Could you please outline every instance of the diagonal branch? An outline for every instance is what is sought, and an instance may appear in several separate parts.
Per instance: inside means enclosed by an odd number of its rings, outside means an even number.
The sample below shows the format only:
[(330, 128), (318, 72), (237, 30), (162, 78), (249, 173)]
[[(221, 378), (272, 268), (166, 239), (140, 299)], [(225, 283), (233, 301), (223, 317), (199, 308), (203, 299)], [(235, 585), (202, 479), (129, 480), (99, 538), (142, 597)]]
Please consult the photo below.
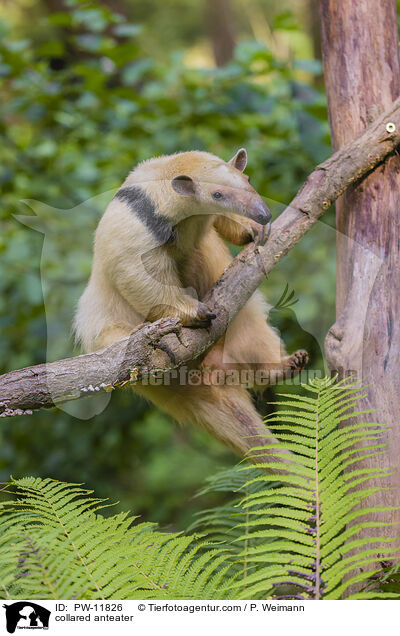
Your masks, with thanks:
[(375, 168), (400, 144), (400, 98), (364, 132), (317, 167), (307, 180), (291, 203), (273, 224), (270, 237), (265, 247), (247, 246), (237, 257), (203, 299), (215, 312), (217, 317), (209, 329), (180, 328), (176, 320), (168, 319), (141, 326), (131, 336), (97, 352), (26, 368), (0, 376), (0, 417), (30, 413), (34, 410), (113, 388), (129, 381), (139, 381), (149, 374), (169, 372), (191, 362), (203, 354), (223, 335), (231, 321), (279, 260), (283, 258), (343, 192)]

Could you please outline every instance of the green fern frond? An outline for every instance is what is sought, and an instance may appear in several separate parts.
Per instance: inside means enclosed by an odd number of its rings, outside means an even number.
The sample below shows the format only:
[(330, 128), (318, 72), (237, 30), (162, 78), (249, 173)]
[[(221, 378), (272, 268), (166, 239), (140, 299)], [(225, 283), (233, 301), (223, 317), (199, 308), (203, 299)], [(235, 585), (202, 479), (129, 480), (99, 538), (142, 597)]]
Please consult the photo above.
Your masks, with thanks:
[[(313, 380), (305, 388), (307, 395), (282, 396), (278, 411), (267, 417), (266, 423), (279, 441), (279, 445), (269, 444), (252, 449), (251, 454), (255, 451), (283, 458), (288, 450), (286, 474), (275, 477), (265, 474), (256, 476), (249, 484), (256, 482), (270, 485), (272, 480), (276, 482), (275, 488), (251, 493), (242, 499), (241, 506), (247, 512), (246, 535), (251, 542), (257, 539), (260, 543), (246, 554), (247, 567), (255, 569), (246, 580), (246, 587), (239, 580), (233, 585), (241, 598), (248, 598), (249, 593), (264, 598), (273, 591), (279, 599), (281, 589), (292, 586), (292, 598), (317, 599), (340, 599), (354, 583), (367, 585), (375, 574), (369, 567), (377, 561), (378, 554), (397, 560), (400, 552), (394, 542), (398, 529), (387, 543), (387, 548), (382, 547), (385, 542), (376, 530), (393, 525), (387, 521), (375, 522), (375, 517), (397, 509), (392, 507), (374, 506), (359, 508), (360, 503), (382, 488), (359, 487), (367, 480), (386, 477), (391, 472), (383, 468), (357, 468), (359, 462), (383, 453), (386, 445), (382, 438), (385, 430), (376, 423), (344, 425), (355, 416), (359, 417), (371, 412), (357, 410), (358, 401), (363, 394), (355, 383), (326, 378)], [(285, 565), (280, 578), (272, 564), (278, 562)], [(360, 531), (370, 534), (367, 538), (359, 538)], [(243, 534), (237, 540), (243, 540)]]
[(159, 532), (153, 524), (144, 523), (134, 524), (135, 518), (124, 513), (105, 518), (98, 512), (109, 504), (90, 496), (91, 492), (76, 485), (63, 483), (48, 479), (29, 478), (11, 481), (6, 490), (18, 500), (0, 503), (0, 568), (2, 572), (2, 587), (0, 593), (4, 598), (49, 598), (60, 599), (77, 598), (94, 599), (191, 598), (195, 592), (198, 598), (223, 598), (235, 578), (229, 575), (230, 564), (226, 562), (224, 547), (206, 549), (205, 542), (198, 537)]

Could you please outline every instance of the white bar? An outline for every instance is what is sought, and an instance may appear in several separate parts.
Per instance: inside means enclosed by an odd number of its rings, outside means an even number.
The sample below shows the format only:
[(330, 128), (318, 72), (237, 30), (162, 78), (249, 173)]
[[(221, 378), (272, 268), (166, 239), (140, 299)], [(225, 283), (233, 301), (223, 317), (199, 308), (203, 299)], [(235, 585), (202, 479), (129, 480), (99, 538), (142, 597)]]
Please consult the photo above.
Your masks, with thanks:
[[(23, 601), (4, 601), (0, 622), (0, 633), (6, 634), (6, 608), (16, 603), (26, 603), (26, 607), (17, 606), (22, 613), (14, 633), (18, 636), (29, 636), (35, 630), (36, 634), (71, 635), (75, 636), (93, 634), (99, 635), (120, 634), (161, 634), (165, 636), (190, 636), (193, 631), (209, 636), (225, 633), (229, 636), (242, 636), (255, 633), (256, 629), (261, 629), (260, 634), (278, 634), (282, 636), (306, 636), (331, 633), (337, 636), (345, 636), (360, 633), (364, 636), (374, 636), (383, 632), (392, 632), (394, 626), (398, 624), (400, 609), (400, 601), (330, 601), (326, 602), (298, 601), (94, 601), (53, 601), (27, 600)], [(36, 620), (35, 603), (51, 611), (48, 629), (41, 627), (40, 619)], [(30, 628), (32, 620), (38, 624)]]

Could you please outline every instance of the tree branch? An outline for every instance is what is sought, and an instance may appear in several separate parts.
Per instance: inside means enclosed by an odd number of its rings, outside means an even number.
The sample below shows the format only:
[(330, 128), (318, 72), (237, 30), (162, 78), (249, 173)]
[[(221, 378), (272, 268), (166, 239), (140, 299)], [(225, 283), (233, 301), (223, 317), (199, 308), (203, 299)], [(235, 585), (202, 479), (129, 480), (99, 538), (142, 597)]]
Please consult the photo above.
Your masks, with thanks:
[(375, 168), (400, 144), (400, 98), (364, 132), (317, 167), (304, 184), (292, 202), (273, 224), (269, 240), (264, 247), (247, 246), (227, 269), (203, 300), (218, 315), (209, 329), (180, 328), (176, 320), (166, 319), (139, 327), (131, 336), (97, 352), (14, 371), (0, 376), (0, 417), (30, 413), (34, 410), (110, 389), (128, 382), (139, 381), (150, 374), (165, 373), (196, 360), (224, 334), (230, 322), (247, 301), (265, 277), (302, 237), (345, 190)]

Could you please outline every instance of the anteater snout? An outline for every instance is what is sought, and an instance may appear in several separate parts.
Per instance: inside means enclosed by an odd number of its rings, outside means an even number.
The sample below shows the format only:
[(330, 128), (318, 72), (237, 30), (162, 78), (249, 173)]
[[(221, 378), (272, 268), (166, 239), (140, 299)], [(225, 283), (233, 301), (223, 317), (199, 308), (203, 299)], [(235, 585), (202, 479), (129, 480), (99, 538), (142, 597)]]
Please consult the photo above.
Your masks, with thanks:
[(265, 225), (271, 221), (272, 217), (271, 212), (268, 207), (263, 201), (259, 201), (254, 207), (251, 217), (254, 221), (262, 225)]

